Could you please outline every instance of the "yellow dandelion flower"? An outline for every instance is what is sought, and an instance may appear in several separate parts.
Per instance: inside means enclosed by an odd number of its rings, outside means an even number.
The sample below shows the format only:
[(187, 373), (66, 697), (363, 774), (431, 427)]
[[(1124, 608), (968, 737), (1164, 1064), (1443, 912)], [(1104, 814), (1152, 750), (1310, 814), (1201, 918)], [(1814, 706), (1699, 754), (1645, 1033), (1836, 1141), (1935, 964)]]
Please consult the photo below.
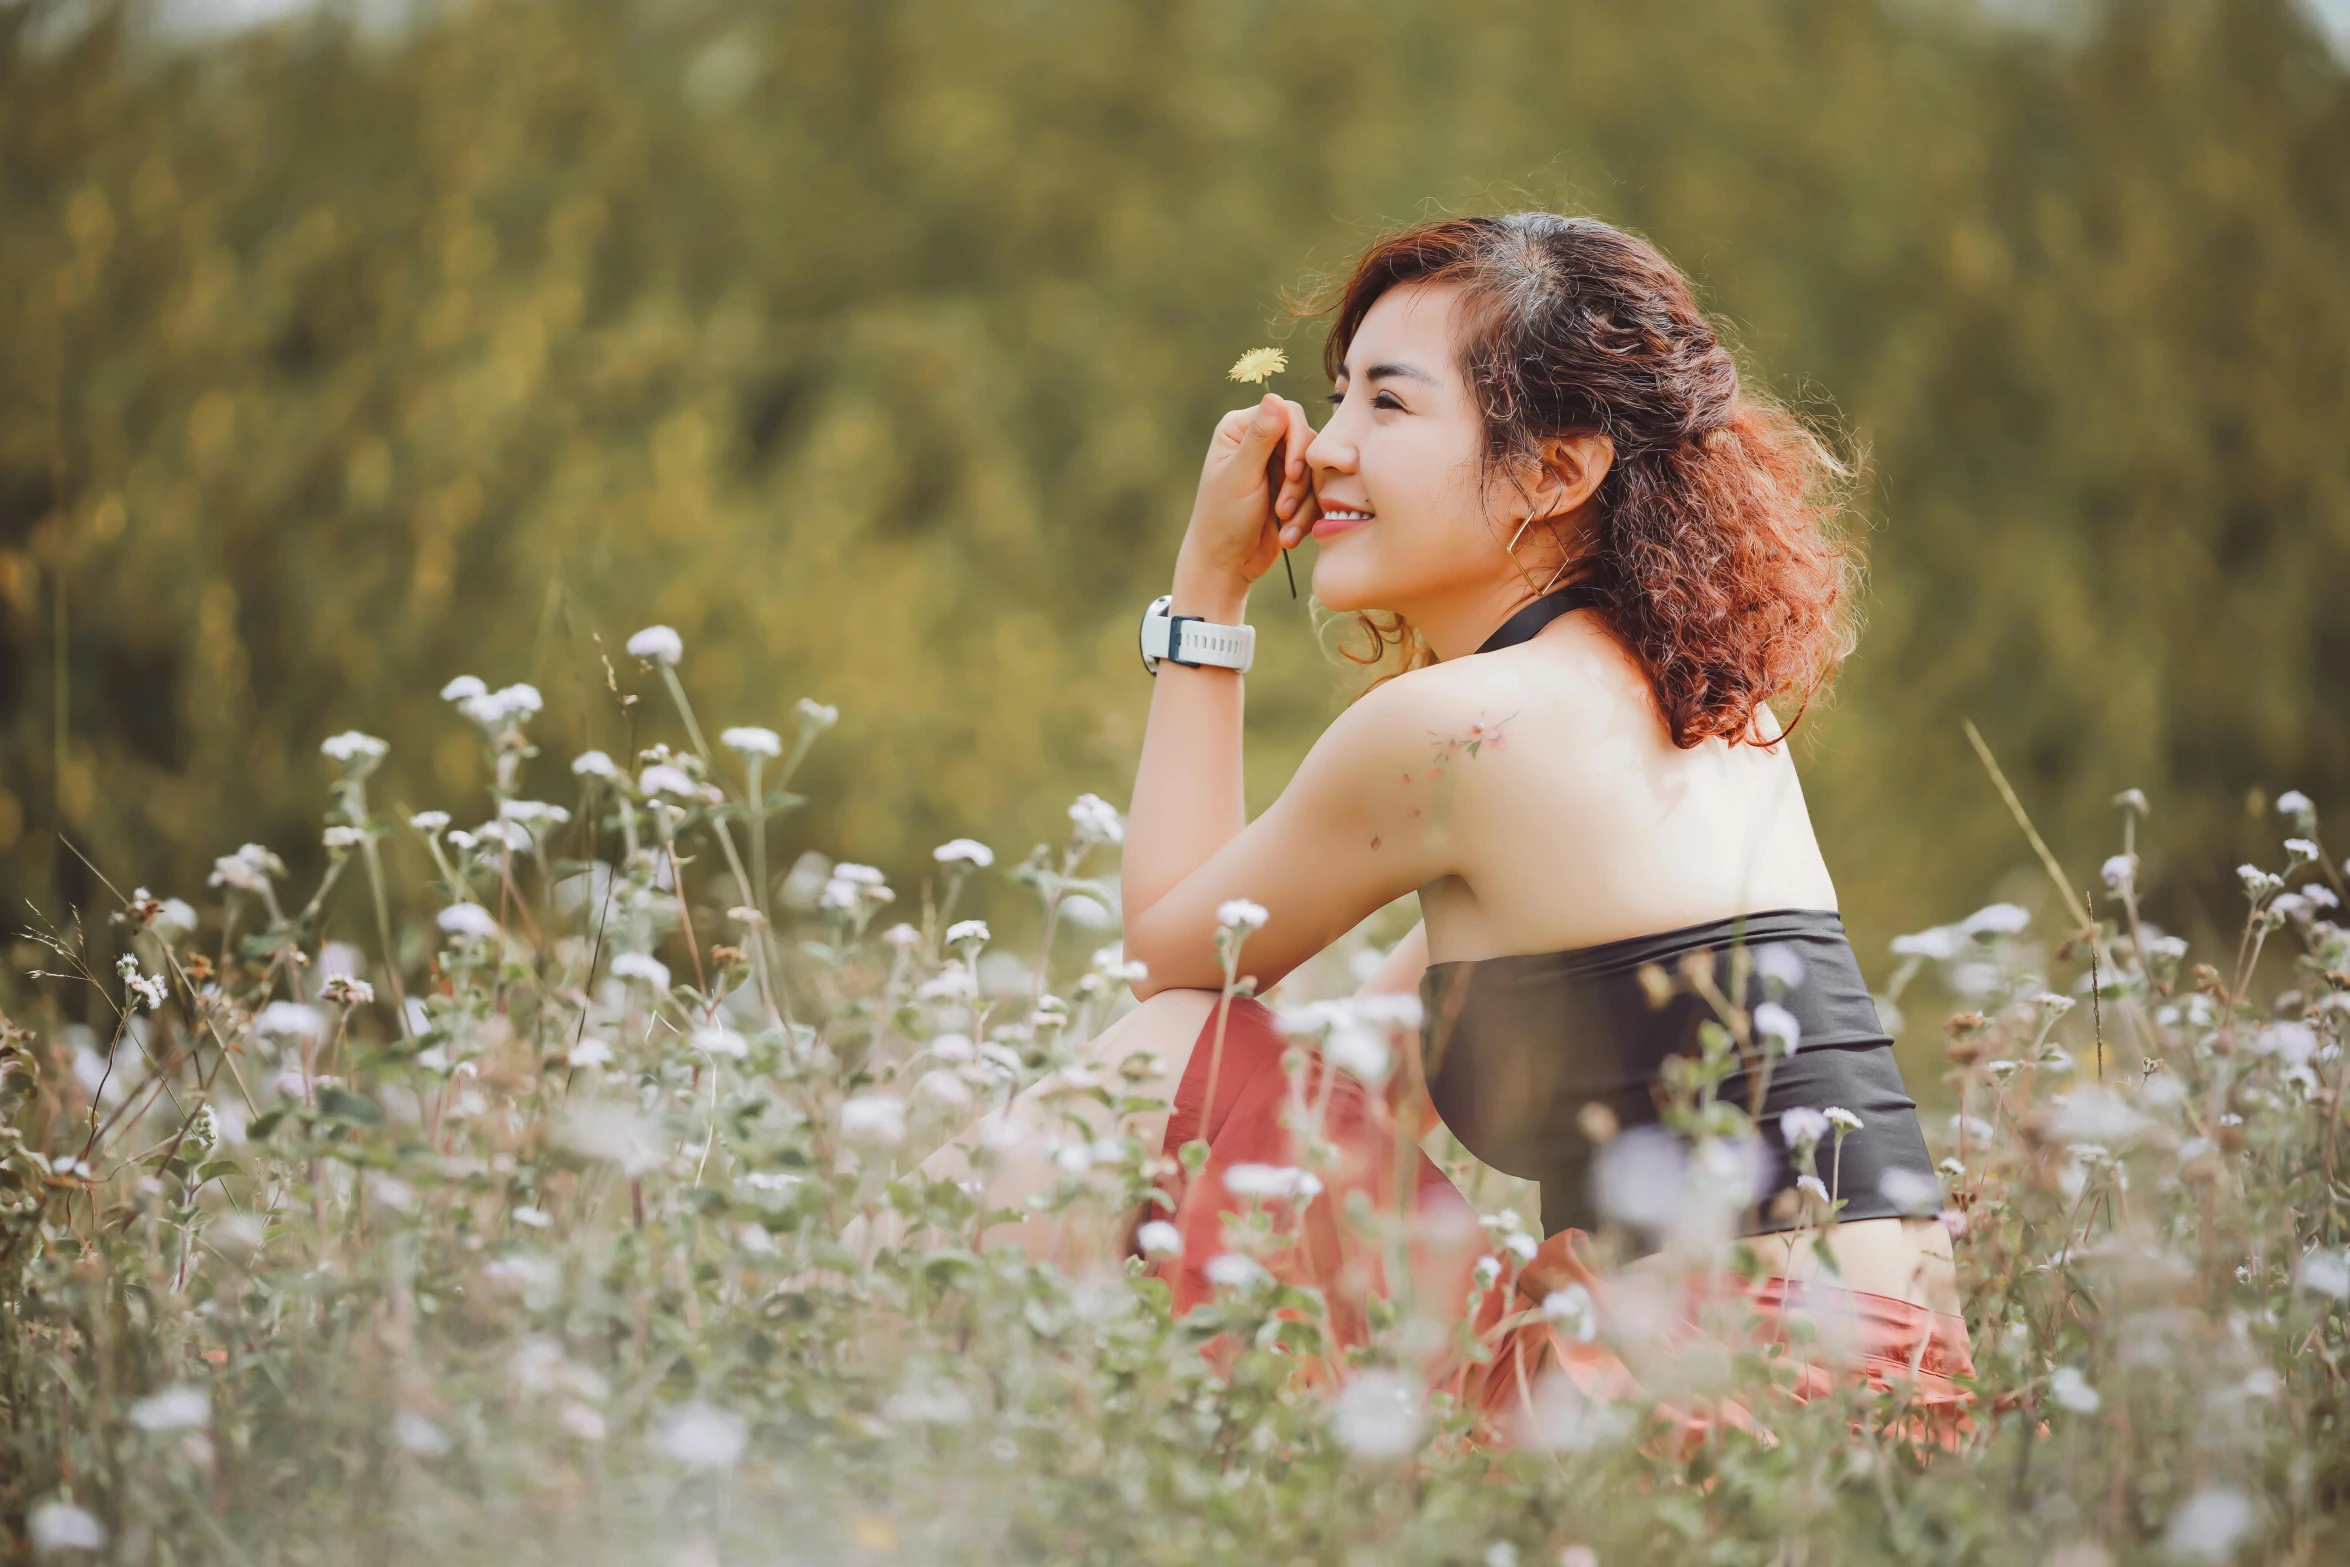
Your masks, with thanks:
[(1229, 372), (1229, 378), (1235, 381), (1261, 384), (1274, 375), (1286, 370), (1288, 363), (1285, 352), (1277, 348), (1265, 347), (1250, 350), (1238, 359)]

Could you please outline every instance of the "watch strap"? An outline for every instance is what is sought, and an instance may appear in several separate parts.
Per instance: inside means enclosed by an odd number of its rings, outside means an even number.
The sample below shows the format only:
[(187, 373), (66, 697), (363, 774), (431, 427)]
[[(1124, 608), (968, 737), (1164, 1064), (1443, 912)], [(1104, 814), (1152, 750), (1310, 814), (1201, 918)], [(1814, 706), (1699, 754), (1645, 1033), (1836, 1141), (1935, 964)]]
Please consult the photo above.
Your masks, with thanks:
[(1141, 653), (1145, 667), (1155, 673), (1157, 663), (1162, 659), (1190, 667), (1218, 667), (1244, 672), (1252, 665), (1256, 633), (1254, 626), (1217, 624), (1197, 616), (1168, 614), (1173, 596), (1163, 595), (1146, 610), (1140, 630)]

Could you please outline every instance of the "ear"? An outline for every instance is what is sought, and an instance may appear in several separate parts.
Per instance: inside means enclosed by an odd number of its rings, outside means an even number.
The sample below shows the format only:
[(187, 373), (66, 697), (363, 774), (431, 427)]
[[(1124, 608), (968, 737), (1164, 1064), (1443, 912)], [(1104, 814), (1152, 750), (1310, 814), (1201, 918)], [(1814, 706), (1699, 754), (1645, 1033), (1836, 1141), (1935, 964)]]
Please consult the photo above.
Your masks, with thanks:
[(1529, 515), (1534, 521), (1563, 522), (1582, 509), (1596, 493), (1614, 464), (1613, 439), (1602, 432), (1586, 431), (1553, 438), (1544, 445), (1541, 464), (1531, 478)]

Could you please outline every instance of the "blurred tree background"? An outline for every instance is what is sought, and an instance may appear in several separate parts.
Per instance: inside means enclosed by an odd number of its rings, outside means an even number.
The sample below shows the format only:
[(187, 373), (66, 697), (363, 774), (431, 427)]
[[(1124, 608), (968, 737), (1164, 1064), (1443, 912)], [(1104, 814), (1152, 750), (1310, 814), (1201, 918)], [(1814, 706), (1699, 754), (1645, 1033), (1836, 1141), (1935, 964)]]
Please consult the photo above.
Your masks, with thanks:
[[(1974, 716), (2066, 861), (2085, 879), (2114, 842), (2113, 792), (2149, 790), (2157, 912), (2234, 924), (2233, 863), (2279, 859), (2267, 796), (2289, 786), (2350, 809), (2350, 83), (2314, 12), (2291, 0), (1686, 0), (1670, 5), (1372, 0), (505, 0), (306, 9), (263, 26), (208, 27), (197, 0), (158, 10), (10, 0), (0, 29), (0, 902), (94, 902), (59, 828), (119, 880), (193, 897), (212, 857), (252, 838), (316, 858), (325, 735), (358, 726), (394, 743), (377, 799), (467, 812), (483, 780), (473, 735), (434, 695), (456, 673), (541, 686), (539, 793), (567, 800), (570, 754), (631, 741), (599, 660), (647, 622), (677, 625), (704, 720), (782, 727), (803, 693), (843, 708), (788, 837), (912, 875), (938, 840), (968, 832), (1017, 857), (1083, 788), (1124, 800), (1147, 695), (1131, 628), (1166, 576), (1230, 361), (1281, 332), (1296, 365), (1275, 388), (1311, 402), (1319, 326), (1287, 326), (1282, 301), (1389, 225), (1437, 213), (1551, 204), (1643, 230), (1698, 279), (1758, 377), (1867, 452), (1868, 629), (1837, 697), (1801, 741), (1806, 786), (1865, 961), (1890, 934), (1970, 907), (2026, 855), (1959, 730)], [(1276, 573), (1253, 610), (1267, 640), (1252, 682), (1253, 792), (1268, 797), (1348, 688)], [(633, 738), (676, 738), (656, 692)]]

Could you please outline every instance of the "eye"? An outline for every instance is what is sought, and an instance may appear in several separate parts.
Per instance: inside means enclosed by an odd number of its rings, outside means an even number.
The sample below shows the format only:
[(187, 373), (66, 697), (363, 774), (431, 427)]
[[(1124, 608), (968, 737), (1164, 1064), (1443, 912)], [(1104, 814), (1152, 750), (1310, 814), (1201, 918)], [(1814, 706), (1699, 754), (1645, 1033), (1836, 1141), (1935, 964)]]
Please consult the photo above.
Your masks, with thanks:
[(1402, 410), (1404, 406), (1390, 392), (1382, 391), (1375, 397), (1373, 405), (1375, 409), (1383, 409)]
[(1342, 403), (1346, 393), (1342, 390), (1337, 390), (1327, 394), (1325, 401), (1334, 408)]

